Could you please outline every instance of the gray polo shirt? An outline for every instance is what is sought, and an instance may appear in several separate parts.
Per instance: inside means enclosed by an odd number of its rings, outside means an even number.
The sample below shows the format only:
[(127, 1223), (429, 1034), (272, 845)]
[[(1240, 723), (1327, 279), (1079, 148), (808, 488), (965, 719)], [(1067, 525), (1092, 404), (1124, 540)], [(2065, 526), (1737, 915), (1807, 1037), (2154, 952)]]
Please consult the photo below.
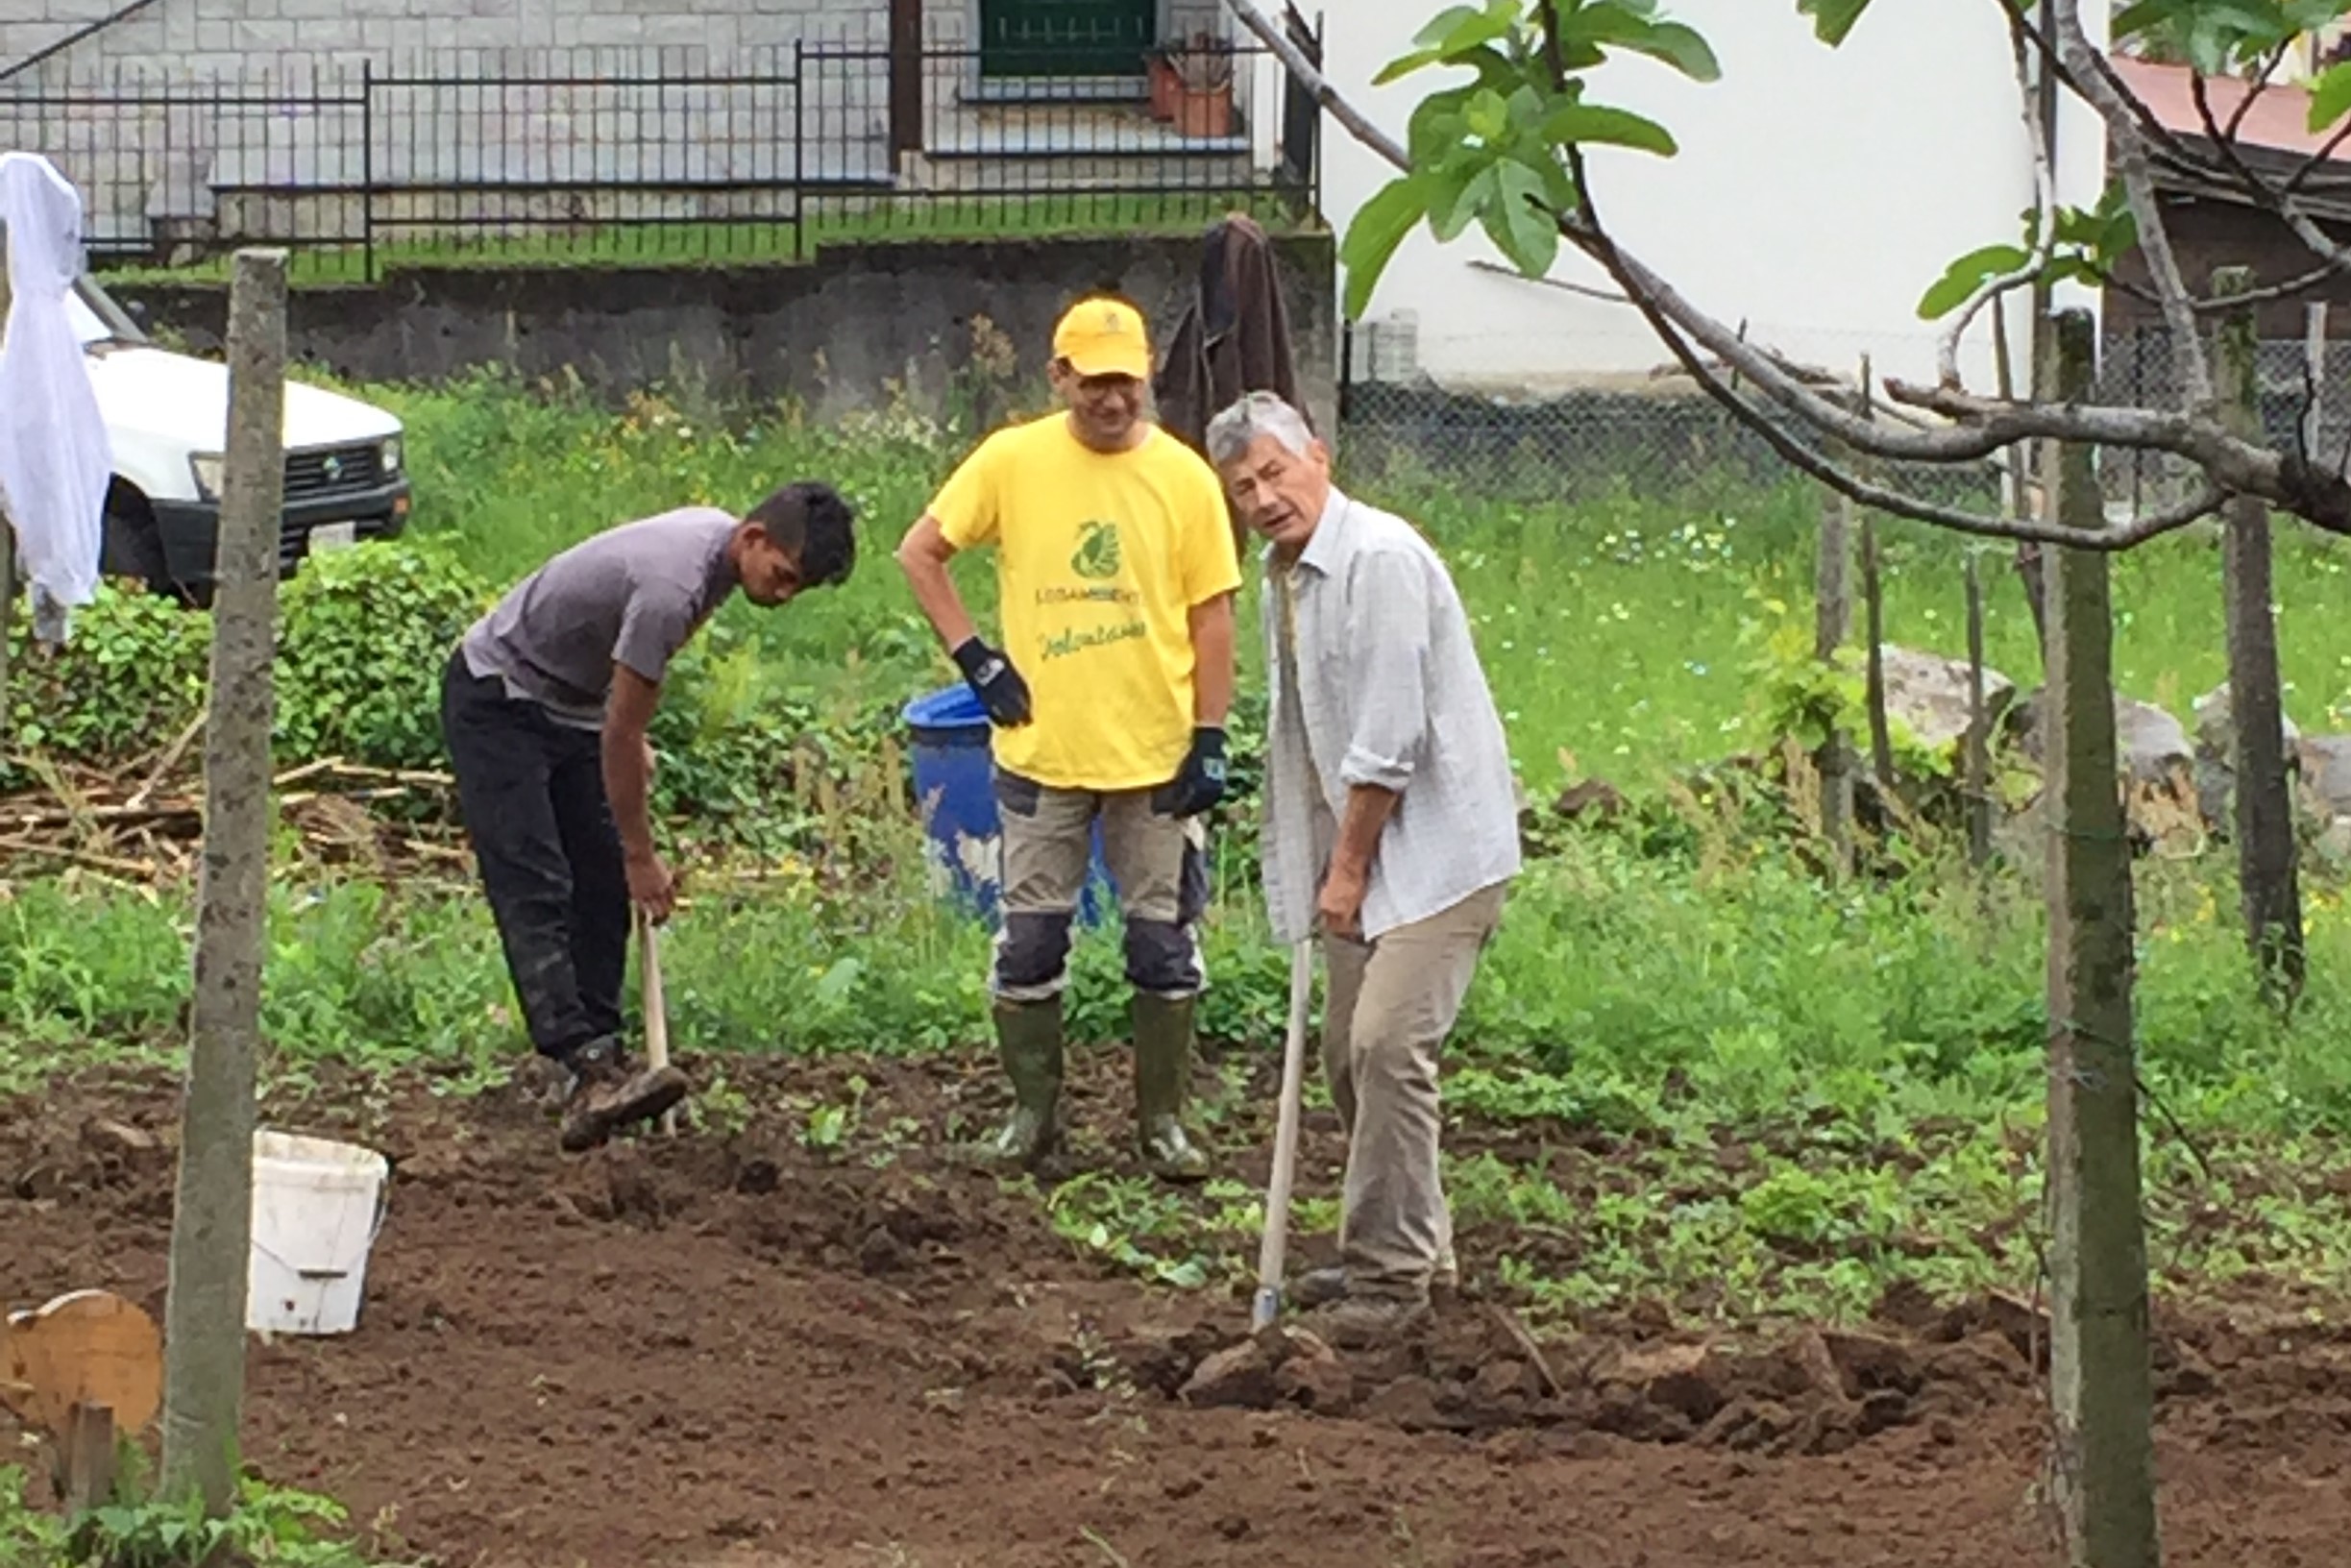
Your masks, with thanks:
[(542, 705), (558, 722), (583, 728), (601, 728), (616, 662), (655, 683), (663, 678), (673, 657), (740, 581), (726, 548), (739, 521), (721, 508), (688, 507), (610, 528), (555, 556), (519, 584), (468, 631), (461, 646), (468, 667), (478, 679), (498, 675), (511, 696)]

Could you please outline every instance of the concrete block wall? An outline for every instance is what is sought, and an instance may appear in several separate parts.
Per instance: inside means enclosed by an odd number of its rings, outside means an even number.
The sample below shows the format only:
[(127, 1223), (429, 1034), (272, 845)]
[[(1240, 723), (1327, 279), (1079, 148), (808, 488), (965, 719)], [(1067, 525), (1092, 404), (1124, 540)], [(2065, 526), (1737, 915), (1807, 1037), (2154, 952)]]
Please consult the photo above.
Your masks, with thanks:
[[(84, 77), (116, 66), (201, 78), (233, 78), (270, 69), (286, 56), (322, 57), (353, 65), (365, 59), (394, 69), (402, 58), (442, 51), (611, 47), (644, 52), (636, 72), (650, 72), (661, 50), (696, 51), (720, 60), (758, 46), (789, 46), (797, 37), (878, 39), (888, 12), (881, 0), (156, 0), (156, 5), (78, 43), (59, 63)], [(124, 0), (0, 0), (0, 70), (120, 9)], [(941, 29), (962, 26), (962, 0), (929, 0)]]
[[(300, 359), (356, 381), (442, 381), (499, 365), (528, 379), (577, 376), (588, 390), (616, 404), (648, 385), (704, 392), (731, 403), (793, 399), (821, 421), (888, 407), (900, 395), (919, 413), (953, 417), (983, 368), (973, 360), (981, 317), (1014, 346), (1018, 389), (1041, 385), (1053, 324), (1076, 294), (1109, 283), (1132, 295), (1164, 334), (1193, 295), (1200, 253), (1195, 237), (1134, 237), (1125, 239), (922, 242), (827, 249), (804, 266), (629, 270), (605, 268), (399, 270), (373, 286), (294, 290), (288, 317), (292, 349)], [(1302, 398), (1320, 429), (1335, 429), (1338, 331), (1333, 237), (1326, 233), (1277, 238), (1276, 260), (1290, 317)], [(218, 353), (225, 321), (225, 290), (216, 284), (115, 283), (110, 291), (181, 332), (198, 352)]]

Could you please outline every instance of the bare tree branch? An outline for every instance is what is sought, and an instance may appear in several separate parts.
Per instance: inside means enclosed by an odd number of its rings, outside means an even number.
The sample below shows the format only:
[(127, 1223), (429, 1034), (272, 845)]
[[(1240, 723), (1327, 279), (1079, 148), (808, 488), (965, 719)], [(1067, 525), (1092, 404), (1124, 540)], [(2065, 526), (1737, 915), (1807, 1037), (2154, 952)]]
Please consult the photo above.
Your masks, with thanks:
[(2078, 0), (2050, 0), (2049, 13), (2056, 45), (2089, 88), (2089, 101), (2109, 123), (2110, 159), (2118, 172), (2138, 227), (2140, 244), (2167, 323), (2172, 332), (2189, 405), (2202, 416), (2216, 417), (2216, 404), (2208, 355), (2196, 329), (2193, 298), (2184, 282), (2157, 199), (2141, 113), (2146, 108), (2127, 89), (2082, 27)]
[[(2276, 284), (2264, 286), (2232, 298), (2200, 298), (2193, 303), (2199, 314), (2219, 314), (2234, 306), (2239, 307), (2292, 298), (2324, 282), (2341, 268), (2337, 261), (2324, 261), (2310, 271)], [(2116, 283), (2136, 297), (2150, 297), (2145, 291)]]
[[(2191, 501), (2167, 511), (2140, 516), (2122, 527), (2091, 532), (1982, 514), (1929, 502), (1857, 477), (1789, 433), (1742, 394), (1726, 385), (1663, 312), (1627, 280), (1628, 294), (1684, 369), (1708, 393), (1795, 468), (1861, 504), (1972, 536), (2105, 551), (2125, 550), (2186, 527), (2218, 510), (2227, 497), (2209, 481)], [(1609, 244), (1604, 231), (1596, 231), (1604, 247)]]
[[(2216, 492), (2258, 495), (2329, 531), (2351, 534), (2351, 481), (2231, 433), (2211, 412), (2210, 371), (2204, 371), (2201, 401), (2189, 411), (1988, 401), (1955, 388), (1886, 384), (1896, 402), (1954, 421), (1949, 427), (1925, 431), (1891, 429), (1854, 414), (1792, 372), (1784, 362), (1700, 309), (1589, 219), (1589, 189), (1578, 179), (1586, 213), (1556, 218), (1563, 237), (1605, 269), (1702, 388), (1744, 419), (1772, 427), (1768, 438), (1790, 461), (1866, 504), (1987, 536), (2072, 545), (2078, 537), (2020, 531), (2024, 526), (1968, 514), (1941, 517), (1930, 504), (1879, 488), (1851, 489), (1860, 482), (1794, 441), (1702, 363), (1693, 345), (1703, 348), (1728, 368), (1730, 378), (1752, 382), (1780, 411), (1856, 453), (1898, 461), (1949, 464), (1980, 460), (2026, 439), (2167, 452), (2197, 464)], [(1252, 0), (1224, 0), (1234, 15), (1355, 138), (1404, 173), (1411, 170), (1408, 153), (1341, 94)], [(2193, 306), (2181, 285), (2146, 177), (2145, 145), (2135, 136), (2141, 192), (2154, 219), (2142, 215), (2143, 237), (2156, 235), (2171, 277), (2163, 295), (2167, 317), (2185, 316), (2177, 334), (2204, 366)], [(2077, 0), (2053, 0), (2061, 40), (2079, 58), (2074, 74), (2089, 79), (2103, 62), (2081, 33)], [(2109, 124), (2133, 125), (2128, 91), (2109, 84)], [(2202, 512), (2142, 520), (2176, 527)], [(2117, 529), (2101, 539), (2138, 537)]]
[[(2314, 174), (2351, 135), (2351, 122), (2346, 122), (2318, 151), (2305, 158), (2283, 184), (2273, 183), (2246, 162), (2238, 141), (2251, 110), (2285, 57), (2282, 49), (2265, 56), (2259, 74), (2224, 126), (2219, 122), (2205, 76), (2190, 72), (2191, 96), (2218, 161), (2218, 184), (2247, 197), (2284, 221), (2305, 247), (2322, 259), (2323, 265), (2277, 293), (2267, 289), (2258, 291), (2260, 299), (2287, 297), (2308, 288), (2336, 271), (2351, 271), (2351, 254), (2326, 234), (2296, 200), (2297, 193), (2312, 181)], [(2207, 314), (2247, 303), (2241, 296), (2230, 301), (2195, 299), (2194, 309)]]
[[(2230, 146), (2234, 146), (2253, 108), (2271, 85), (2275, 73), (2286, 58), (2288, 46), (2280, 45), (2265, 58), (2254, 81), (2232, 115), (2223, 138)], [(2204, 79), (2199, 75), (2194, 78), (2197, 88), (2202, 89)]]
[(2257, 179), (2238, 151), (2236, 136), (2241, 123), (2242, 110), (2254, 101), (2249, 92), (2230, 129), (2223, 131), (2211, 101), (2208, 79), (2200, 73), (2192, 71), (2190, 75), (2191, 97), (2209, 141), (2216, 147), (2224, 165), (2240, 182), (2252, 183)]
[(2306, 157), (2281, 188), (2281, 196), (2290, 199), (2301, 192), (2319, 169), (2335, 159), (2336, 155), (2351, 137), (2351, 118), (2347, 118), (2320, 147)]
[(2227, 492), (2257, 495), (2330, 532), (2351, 534), (2351, 484), (2295, 453), (2287, 453), (2239, 438), (2210, 419), (2188, 412), (2117, 409), (2070, 404), (2020, 404), (1985, 399), (1967, 393), (1889, 380), (1886, 391), (1895, 401), (1972, 425), (1979, 422), (2012, 432), (2011, 439), (2030, 438), (2167, 452), (2195, 463), (2213, 483)]
[(2153, 162), (2193, 177), (2211, 178), (2221, 171), (2218, 164), (2163, 123), (2128, 84), (2104, 52), (2094, 47), (2087, 52), (2088, 72), (2077, 71), (2068, 60), (2058, 40), (2042, 32), (2020, 6), (2012, 11), (2015, 23), (2042, 53), (2045, 61), (2060, 83), (2078, 99), (2105, 115), (2101, 98), (2119, 102), (2146, 138)]
[(2013, 61), (2034, 173), (2034, 225), (2028, 255), (2017, 268), (1984, 280), (1952, 315), (1937, 341), (1937, 373), (1943, 386), (1957, 387), (1963, 383), (1958, 361), (1961, 342), (1981, 312), (1997, 297), (2034, 282), (2048, 266), (2057, 234), (2054, 167), (2048, 137), (2041, 119), (2031, 69), (2030, 42), (2020, 26), (2017, 9), (2005, 8), (2010, 18)]

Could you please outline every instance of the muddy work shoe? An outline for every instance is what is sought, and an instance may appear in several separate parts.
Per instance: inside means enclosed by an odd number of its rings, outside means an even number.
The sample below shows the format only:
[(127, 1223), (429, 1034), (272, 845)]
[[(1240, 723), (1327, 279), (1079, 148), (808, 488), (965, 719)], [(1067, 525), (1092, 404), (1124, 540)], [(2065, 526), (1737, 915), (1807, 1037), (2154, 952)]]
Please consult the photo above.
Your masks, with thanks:
[(1290, 1301), (1303, 1311), (1326, 1307), (1344, 1299), (1347, 1294), (1346, 1273), (1342, 1266), (1332, 1265), (1309, 1270), (1298, 1276), (1289, 1287), (1288, 1294)]
[(560, 1144), (565, 1153), (581, 1153), (602, 1145), (619, 1129), (661, 1116), (684, 1099), (689, 1086), (684, 1074), (673, 1066), (631, 1072), (616, 1041), (606, 1036), (575, 1050), (566, 1062), (573, 1075), (562, 1122)]
[(1347, 1295), (1307, 1315), (1301, 1323), (1335, 1348), (1358, 1351), (1375, 1349), (1393, 1342), (1425, 1324), (1432, 1311), (1425, 1298), (1389, 1295)]

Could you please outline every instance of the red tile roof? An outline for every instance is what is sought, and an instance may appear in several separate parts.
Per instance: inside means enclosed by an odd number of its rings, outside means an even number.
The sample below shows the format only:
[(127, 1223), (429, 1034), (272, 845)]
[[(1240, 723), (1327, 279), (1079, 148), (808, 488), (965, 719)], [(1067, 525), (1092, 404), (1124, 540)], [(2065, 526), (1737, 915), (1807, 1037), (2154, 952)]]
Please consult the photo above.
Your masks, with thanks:
[[(2276, 84), (2265, 90), (2248, 113), (2237, 138), (2241, 145), (2273, 148), (2292, 155), (2316, 152), (2334, 134), (2330, 131), (2314, 135), (2308, 128), (2311, 93), (2303, 86)], [(2118, 56), (2113, 61), (2118, 72), (2165, 128), (2188, 135), (2204, 136), (2205, 127), (2191, 92), (2192, 72), (2185, 66), (2159, 64)], [(2209, 78), (2206, 90), (2215, 117), (2225, 127), (2250, 89), (2250, 84), (2233, 78)], [(2333, 161), (2351, 161), (2351, 143), (2334, 153)]]

